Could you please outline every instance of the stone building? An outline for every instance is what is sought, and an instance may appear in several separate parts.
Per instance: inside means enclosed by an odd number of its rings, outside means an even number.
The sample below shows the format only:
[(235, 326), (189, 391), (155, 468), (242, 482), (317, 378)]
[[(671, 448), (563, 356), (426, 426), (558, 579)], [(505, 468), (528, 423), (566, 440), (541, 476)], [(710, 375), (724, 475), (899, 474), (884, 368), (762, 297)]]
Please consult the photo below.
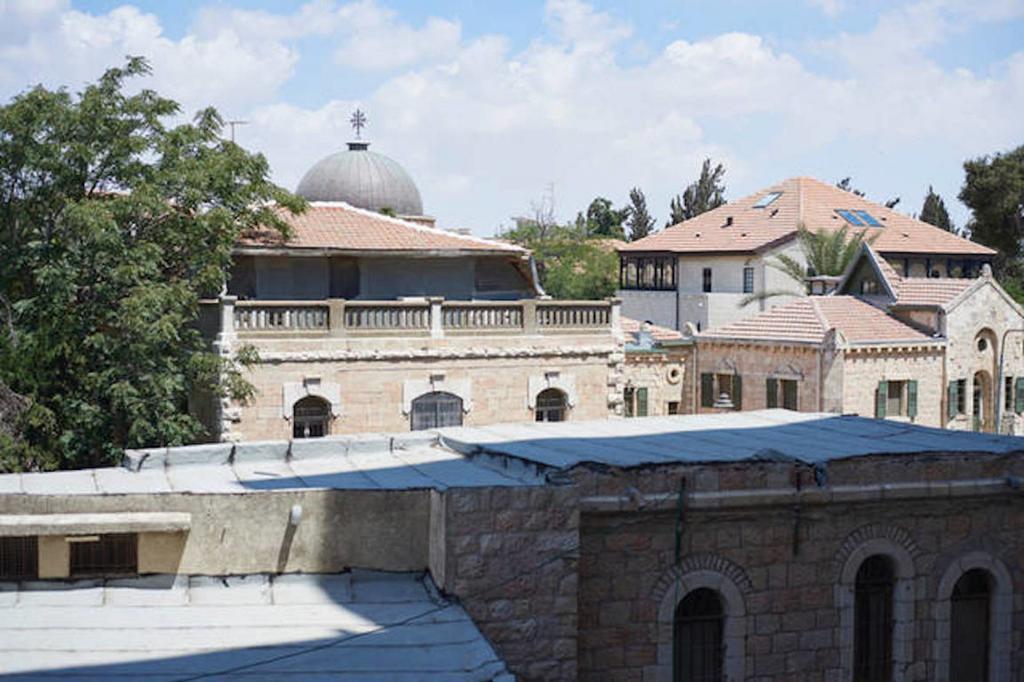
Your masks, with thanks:
[(621, 324), (624, 341), (624, 364), (622, 369), (623, 397), (623, 416), (630, 417), (657, 416), (690, 413), (689, 398), (692, 394), (692, 378), (687, 365), (691, 363), (692, 342), (684, 337), (680, 332), (630, 318), (622, 317)]
[(771, 410), (757, 412), (455, 428), (413, 434), (338, 436), (307, 440), (209, 445), (131, 452), (121, 468), (0, 476), (0, 674), (93, 679), (238, 675), (253, 679), (419, 679), (436, 676), (454, 680), (770, 680), (781, 682), (984, 680), (1007, 682), (1024, 677), (1024, 496), (1024, 440), (854, 417)]
[(692, 362), (695, 385), (691, 411), (720, 411), (724, 395), (729, 409), (739, 410), (778, 407), (803, 411), (857, 414), (961, 430), (994, 431), (998, 420), (1002, 433), (1020, 433), (1024, 400), (1024, 311), (993, 278), (987, 265), (977, 278), (902, 277), (870, 246), (865, 246), (837, 284), (835, 295), (809, 296), (785, 303), (766, 312), (694, 335)]
[(287, 240), (270, 228), (245, 235), (234, 249), (231, 276), (223, 296), (207, 303), (202, 326), (223, 354), (254, 347), (261, 359), (248, 375), (258, 394), (247, 404), (222, 403), (206, 418), (216, 439), (253, 440), (513, 421), (599, 418), (620, 411), (622, 354), (617, 301), (556, 301), (542, 295), (531, 254), (520, 247), (435, 228), (423, 211), (419, 190), (400, 165), (359, 142), (314, 164), (299, 184), (298, 193), (310, 201), (302, 215), (282, 214), (293, 232)]
[(784, 181), (620, 248), (620, 296), (625, 315), (682, 331), (689, 322), (700, 331), (725, 325), (786, 301), (782, 297), (763, 300), (748, 306), (739, 305), (748, 296), (766, 292), (789, 291), (802, 296), (802, 287), (768, 264), (774, 256), (785, 255), (801, 262), (805, 259), (796, 239), (799, 225), (813, 231), (846, 229), (865, 233), (878, 253), (905, 277), (975, 277), (991, 261), (995, 251), (813, 178), (799, 177)]

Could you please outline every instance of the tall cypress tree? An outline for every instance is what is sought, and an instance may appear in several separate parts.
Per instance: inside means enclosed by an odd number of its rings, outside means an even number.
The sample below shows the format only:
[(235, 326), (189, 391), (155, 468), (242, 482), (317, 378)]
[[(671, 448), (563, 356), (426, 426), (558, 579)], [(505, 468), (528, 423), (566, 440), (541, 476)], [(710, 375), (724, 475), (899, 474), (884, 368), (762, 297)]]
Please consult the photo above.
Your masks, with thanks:
[(629, 229), (629, 237), (630, 241), (635, 241), (647, 236), (651, 233), (655, 223), (654, 218), (650, 215), (646, 205), (646, 201), (644, 193), (638, 188), (634, 187), (629, 194), (631, 204), (628, 208), (628, 213), (627, 225)]
[(919, 217), (920, 220), (950, 232), (956, 232), (955, 227), (948, 213), (943, 200), (941, 196), (934, 191), (930, 184)]

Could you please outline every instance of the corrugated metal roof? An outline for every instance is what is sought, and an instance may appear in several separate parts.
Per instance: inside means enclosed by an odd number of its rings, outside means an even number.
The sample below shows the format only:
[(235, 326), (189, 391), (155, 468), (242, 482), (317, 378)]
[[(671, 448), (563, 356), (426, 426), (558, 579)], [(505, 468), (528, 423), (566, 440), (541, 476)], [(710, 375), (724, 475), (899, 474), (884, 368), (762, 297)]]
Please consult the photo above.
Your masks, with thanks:
[(106, 581), (44, 582), (0, 586), (0, 676), (37, 677), (83, 680), (137, 679), (189, 679), (198, 675), (224, 680), (226, 670), (248, 679), (415, 680), (428, 676), (461, 681), (512, 680), (504, 664), (462, 608), (442, 598), (428, 577), (419, 574), (354, 571), (337, 575), (157, 576)]
[(516, 424), (441, 429), (443, 440), (449, 447), (468, 454), (485, 454), (518, 458), (558, 469), (567, 469), (586, 463), (631, 467), (658, 464), (736, 462), (763, 459), (788, 459), (813, 464), (857, 456), (914, 454), (934, 452), (995, 453), (1024, 452), (1024, 438), (938, 429), (900, 422), (830, 414), (790, 412), (782, 409), (745, 412), (575, 422)]

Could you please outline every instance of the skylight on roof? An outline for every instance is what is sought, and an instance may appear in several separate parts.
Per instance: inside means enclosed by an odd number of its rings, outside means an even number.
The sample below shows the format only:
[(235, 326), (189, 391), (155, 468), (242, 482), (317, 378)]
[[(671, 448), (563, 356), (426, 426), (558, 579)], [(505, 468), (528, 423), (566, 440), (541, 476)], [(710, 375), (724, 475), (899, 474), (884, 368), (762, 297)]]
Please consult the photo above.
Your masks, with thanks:
[(771, 192), (762, 197), (758, 202), (753, 205), (753, 208), (765, 208), (771, 204), (781, 196), (782, 192), (780, 191), (774, 191), (776, 192)]
[(865, 226), (865, 223), (859, 218), (852, 211), (844, 209), (836, 209), (836, 212), (848, 223), (855, 226)]
[(867, 225), (875, 227), (882, 227), (881, 223), (877, 220), (869, 213), (863, 210), (854, 211), (858, 217), (864, 221)]

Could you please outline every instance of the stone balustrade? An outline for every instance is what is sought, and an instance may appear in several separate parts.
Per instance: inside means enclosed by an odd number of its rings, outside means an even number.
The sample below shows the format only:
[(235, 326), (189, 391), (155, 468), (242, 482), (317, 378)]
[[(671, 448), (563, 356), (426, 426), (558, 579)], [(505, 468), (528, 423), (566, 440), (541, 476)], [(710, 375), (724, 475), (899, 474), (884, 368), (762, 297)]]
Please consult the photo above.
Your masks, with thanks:
[(425, 336), (440, 338), (450, 335), (499, 334), (610, 333), (619, 326), (619, 303), (617, 299), (594, 301), (541, 300), (529, 299), (510, 301), (447, 301), (441, 298), (386, 301), (370, 301), (335, 299), (308, 301), (240, 300), (233, 296), (223, 296), (219, 299), (203, 301), (205, 317), (212, 317), (211, 310), (219, 307), (219, 332), (246, 337), (371, 336)]

